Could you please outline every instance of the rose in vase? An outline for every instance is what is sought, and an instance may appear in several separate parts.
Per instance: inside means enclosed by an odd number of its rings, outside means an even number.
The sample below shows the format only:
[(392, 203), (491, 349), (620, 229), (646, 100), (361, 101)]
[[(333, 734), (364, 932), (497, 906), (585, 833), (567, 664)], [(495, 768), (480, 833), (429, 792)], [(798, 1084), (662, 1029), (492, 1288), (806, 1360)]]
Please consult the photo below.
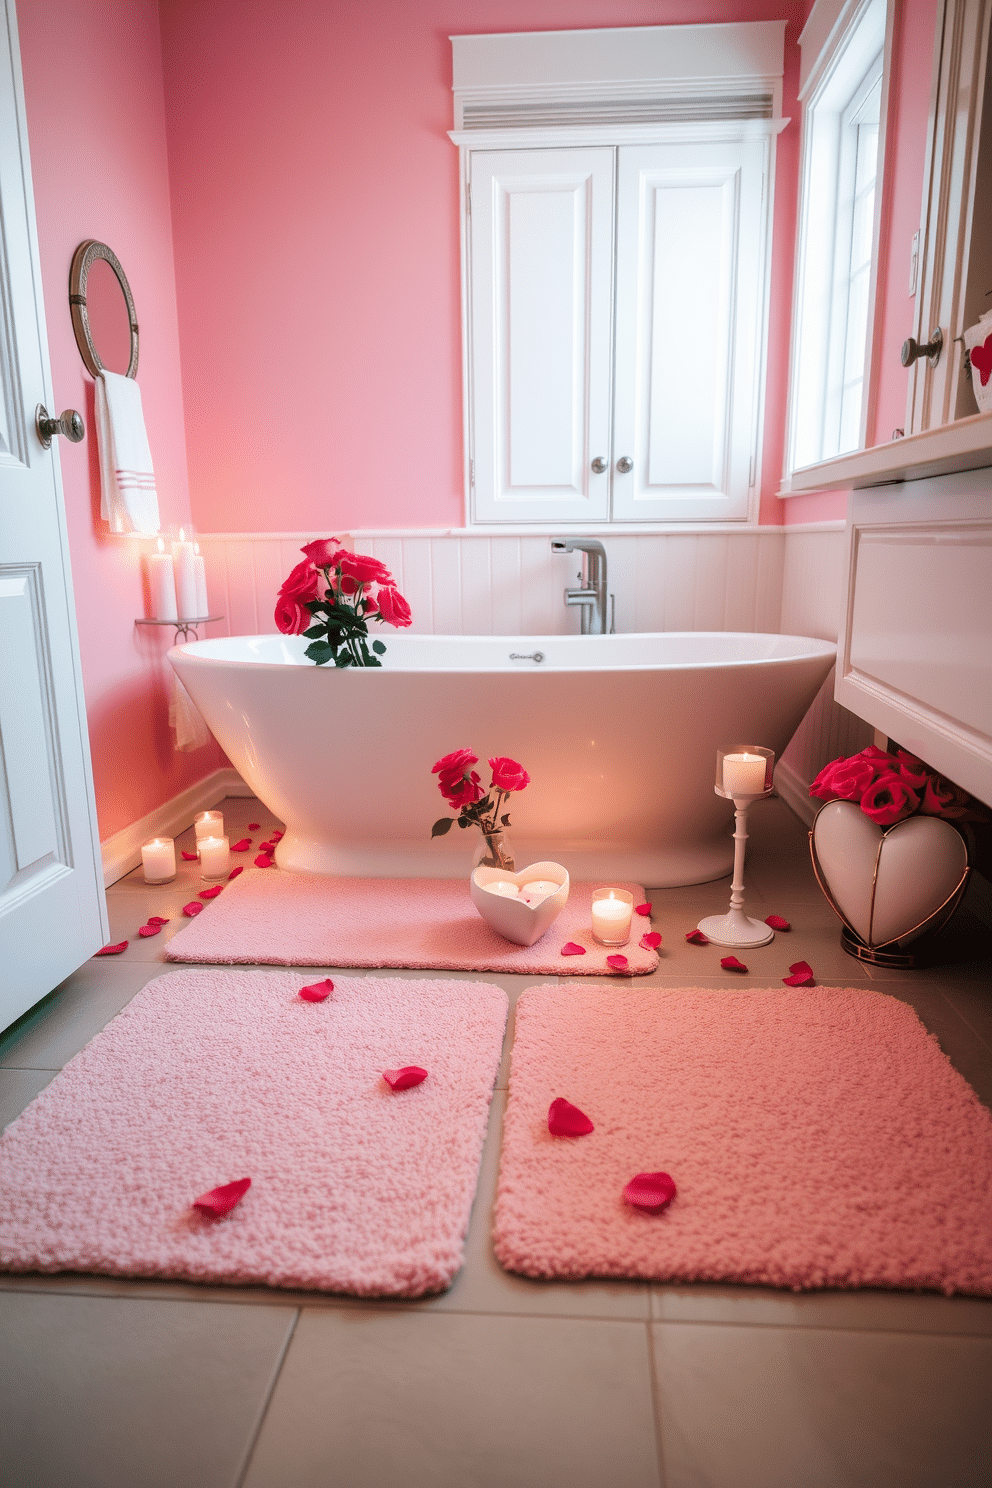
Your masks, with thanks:
[(446, 834), (457, 820), (460, 828), (476, 825), (487, 839), (494, 836), (510, 825), (509, 812), (503, 812), (503, 806), (512, 792), (523, 790), (531, 780), (527, 771), (513, 759), (500, 756), (490, 758), (491, 784), (487, 791), (482, 785), (480, 774), (471, 767), (478, 763), (478, 757), (469, 749), (463, 748), (443, 757), (434, 764), (431, 772), (438, 775), (438, 787), (445, 799), (458, 814), (454, 817), (440, 818), (432, 827), (431, 838)]
[(311, 642), (304, 654), (320, 666), (332, 661), (337, 667), (358, 666), (378, 667), (387, 647), (378, 639), (368, 642), (368, 624), (371, 619), (398, 628), (412, 624), (410, 606), (396, 588), (394, 579), (384, 564), (369, 555), (351, 553), (334, 537), (314, 540), (303, 547), (304, 560), (295, 566), (279, 590), (275, 611), (275, 625), (283, 634), (304, 634)]

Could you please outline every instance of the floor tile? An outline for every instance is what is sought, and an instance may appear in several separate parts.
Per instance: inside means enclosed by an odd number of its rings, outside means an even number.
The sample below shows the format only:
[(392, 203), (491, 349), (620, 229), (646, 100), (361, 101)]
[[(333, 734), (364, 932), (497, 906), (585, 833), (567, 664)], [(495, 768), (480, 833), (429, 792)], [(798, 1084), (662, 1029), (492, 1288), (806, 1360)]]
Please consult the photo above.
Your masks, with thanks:
[(943, 993), (984, 1044), (992, 1050), (992, 976), (981, 985), (970, 985), (945, 978), (938, 984)]
[(600, 1321), (337, 1311), (303, 1311), (244, 1481), (247, 1488), (325, 1488), (329, 1483), (370, 1488), (552, 1488), (655, 1488), (659, 1484), (646, 1329), (640, 1324)]
[(845, 1331), (658, 1324), (653, 1328), (666, 1488), (939, 1488), (987, 1488), (992, 1434), (988, 1398), (992, 1339)]
[(761, 1287), (737, 1285), (670, 1286), (656, 1283), (652, 1287), (652, 1316), (656, 1321), (830, 1329), (960, 1334), (992, 1338), (992, 1299), (889, 1291), (831, 1291), (798, 1293)]
[(4, 1292), (0, 1296), (0, 1348), (4, 1361), (3, 1409), (0, 1413), (0, 1458), (4, 1488), (223, 1488), (234, 1488), (253, 1439), (296, 1316), (294, 1310)]
[(126, 965), (103, 958), (91, 958), (32, 1013), (21, 1020), (0, 1041), (0, 1067), (48, 1069), (59, 1069), (117, 1014), (160, 968), (142, 961)]
[(20, 1069), (0, 1068), (0, 1130), (9, 1125), (54, 1077), (55, 1070)]

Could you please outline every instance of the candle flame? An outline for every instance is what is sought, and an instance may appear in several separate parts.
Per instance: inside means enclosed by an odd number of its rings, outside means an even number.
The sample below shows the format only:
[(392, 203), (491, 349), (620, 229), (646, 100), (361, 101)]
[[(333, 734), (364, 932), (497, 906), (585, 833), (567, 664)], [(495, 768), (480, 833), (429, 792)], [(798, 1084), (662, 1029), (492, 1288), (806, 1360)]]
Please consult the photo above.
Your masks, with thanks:
[(164, 543), (163, 539), (160, 535), (157, 540), (157, 546), (160, 553), (164, 552)]
[(185, 535), (184, 528), (180, 525), (179, 532), (179, 541), (185, 541)]

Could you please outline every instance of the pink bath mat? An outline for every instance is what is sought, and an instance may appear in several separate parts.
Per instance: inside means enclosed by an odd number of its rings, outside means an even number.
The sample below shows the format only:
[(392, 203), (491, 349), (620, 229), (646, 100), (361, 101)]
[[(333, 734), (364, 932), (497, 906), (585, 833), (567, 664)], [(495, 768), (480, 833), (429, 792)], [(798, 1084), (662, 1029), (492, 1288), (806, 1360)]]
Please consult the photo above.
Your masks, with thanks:
[[(332, 993), (319, 1003), (300, 999), (299, 990), (314, 979), (301, 974), (198, 970), (169, 973), (151, 982), (43, 1091), (0, 1138), (0, 1270), (99, 1272), (378, 1295), (417, 1296), (446, 1288), (460, 1267), (506, 1019), (507, 999), (502, 989), (479, 982), (335, 977)], [(193, 1200), (246, 1177), (252, 1184), (230, 1212), (216, 1219), (191, 1208)], [(382, 1075), (413, 1064), (428, 1072), (420, 1084), (394, 1091)]]
[[(992, 1294), (992, 1117), (906, 1004), (878, 992), (829, 988), (719, 992), (634, 985), (529, 988), (518, 1003), (495, 1221), (495, 1254), (506, 1268), (541, 1278), (623, 1277), (682, 1282), (731, 1281), (800, 1289), (878, 1287)], [(668, 1206), (653, 1213), (624, 1201), (623, 1188), (638, 1174), (668, 1174), (678, 1190)], [(584, 1136), (552, 1136), (548, 1124), (550, 1102), (560, 1098), (579, 1108), (595, 1128)]]
[[(567, 906), (544, 936), (530, 949), (512, 944), (489, 927), (472, 905), (467, 880), (323, 878), (272, 871), (239, 877), (187, 927), (173, 937), (166, 948), (166, 959), (187, 962), (414, 968), (426, 970), (496, 971), (543, 975), (609, 975), (608, 950), (593, 941), (590, 930), (592, 884), (572, 883)], [(651, 930), (650, 920), (635, 914), (630, 944), (621, 948), (630, 974), (640, 975), (654, 971), (660, 962), (656, 951), (639, 946), (640, 935)], [(613, 886), (631, 890), (638, 905), (645, 899), (642, 886), (626, 883)], [(561, 954), (569, 942), (583, 947), (584, 954)]]

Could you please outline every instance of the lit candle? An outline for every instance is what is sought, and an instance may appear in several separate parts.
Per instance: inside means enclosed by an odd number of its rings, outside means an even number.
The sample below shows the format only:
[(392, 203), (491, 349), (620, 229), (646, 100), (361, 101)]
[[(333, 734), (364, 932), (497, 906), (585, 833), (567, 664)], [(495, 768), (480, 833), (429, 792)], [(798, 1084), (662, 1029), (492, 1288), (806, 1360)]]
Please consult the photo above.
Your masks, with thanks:
[(624, 945), (630, 939), (630, 928), (633, 909), (633, 895), (623, 890), (610, 888), (593, 891), (592, 908), (592, 935), (599, 943), (610, 946)]
[(150, 555), (148, 559), (148, 573), (152, 618), (167, 621), (175, 621), (177, 617), (177, 603), (173, 560), (171, 555), (165, 553), (163, 539), (158, 537), (158, 552)]
[(197, 618), (197, 591), (195, 569), (195, 554), (193, 542), (185, 539), (184, 528), (179, 528), (179, 540), (172, 545), (172, 554), (174, 563), (176, 595), (179, 619)]
[(519, 891), (517, 885), (509, 881), (503, 880), (496, 880), (482, 886), (488, 892), (501, 897), (514, 898), (519, 897)]
[(222, 837), (224, 833), (224, 822), (223, 815), (220, 811), (213, 810), (200, 813), (195, 817), (194, 827), (198, 850), (200, 845), (200, 840), (205, 837)]
[(196, 589), (197, 618), (204, 618), (209, 614), (207, 590), (205, 572), (205, 560), (200, 554), (198, 542), (194, 546), (194, 573)]
[(540, 880), (527, 883), (521, 890), (521, 896), (529, 903), (536, 904), (552, 894), (557, 893), (561, 886), (558, 882), (547, 880)]
[(153, 839), (142, 846), (141, 853), (145, 883), (162, 883), (170, 881), (176, 877), (176, 864), (174, 842), (170, 837)]
[(225, 836), (218, 837), (206, 836), (199, 839), (198, 844), (202, 877), (214, 879), (227, 876), (230, 866), (229, 838)]
[(735, 797), (762, 794), (765, 789), (766, 761), (764, 756), (744, 753), (726, 754), (723, 760), (723, 789), (727, 796)]

